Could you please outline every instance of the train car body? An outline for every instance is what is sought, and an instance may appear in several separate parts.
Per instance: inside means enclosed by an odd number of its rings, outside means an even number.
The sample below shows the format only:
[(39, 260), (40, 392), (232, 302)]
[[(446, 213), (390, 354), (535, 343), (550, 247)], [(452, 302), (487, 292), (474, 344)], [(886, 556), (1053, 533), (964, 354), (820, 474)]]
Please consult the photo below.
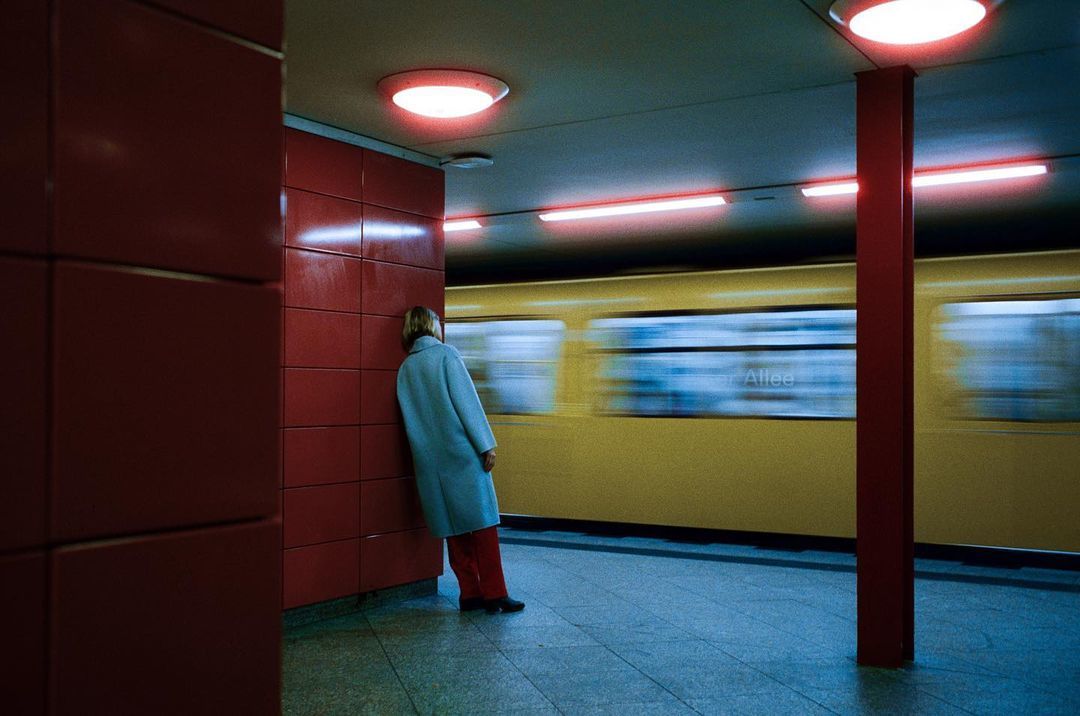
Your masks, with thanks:
[[(446, 295), (447, 340), (461, 348), (486, 405), (500, 448), (495, 480), (503, 513), (562, 518), (853, 538), (855, 527), (854, 317), (855, 277), (853, 264), (820, 265), (449, 288)], [(1080, 552), (1080, 250), (918, 260), (915, 278), (915, 520), (917, 541)]]

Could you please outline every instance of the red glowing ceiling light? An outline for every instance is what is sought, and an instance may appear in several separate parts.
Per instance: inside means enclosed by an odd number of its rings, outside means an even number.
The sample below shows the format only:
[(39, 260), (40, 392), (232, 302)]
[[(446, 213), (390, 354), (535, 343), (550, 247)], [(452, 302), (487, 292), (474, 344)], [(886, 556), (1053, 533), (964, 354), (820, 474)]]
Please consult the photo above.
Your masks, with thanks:
[(946, 172), (929, 172), (916, 174), (912, 180), (912, 187), (923, 187), (965, 183), (971, 183), (1037, 176), (1048, 173), (1048, 165), (1041, 163), (1036, 164), (1016, 165), (1001, 167), (976, 168), (965, 170), (957, 170)]
[[(915, 174), (912, 179), (912, 187), (916, 188), (957, 184), (973, 183), (1030, 177), (1046, 174), (1049, 170), (1047, 163), (1035, 163), (1031, 164), (1018, 164), (1002, 166), (978, 167), (945, 171), (928, 171)], [(855, 194), (858, 192), (858, 183), (850, 180), (826, 183), (805, 186), (800, 188), (801, 193), (808, 198)]]
[(453, 220), (444, 222), (443, 226), (444, 232), (450, 232), (472, 230), (481, 229), (482, 225), (476, 220)]
[(396, 105), (412, 113), (435, 118), (457, 118), (481, 112), (507, 95), (509, 91), (507, 84), (496, 78), (476, 72), (440, 69), (424, 69), (404, 72), (387, 76), (379, 81), (378, 87)]
[(823, 197), (852, 194), (856, 194), (858, 190), (858, 186), (857, 182), (843, 182), (822, 184), (804, 187), (801, 188), (802, 194), (807, 197)]
[(987, 14), (989, 4), (993, 4), (997, 0), (836, 0), (829, 9), (830, 16), (838, 23), (846, 26), (856, 35), (877, 42), (898, 45), (914, 45), (932, 42), (951, 37), (967, 30), (981, 22)]
[(691, 197), (629, 202), (581, 207), (570, 209), (549, 211), (538, 214), (539, 219), (546, 222), (551, 222), (669, 211), (719, 206), (727, 203), (720, 194), (710, 194)]

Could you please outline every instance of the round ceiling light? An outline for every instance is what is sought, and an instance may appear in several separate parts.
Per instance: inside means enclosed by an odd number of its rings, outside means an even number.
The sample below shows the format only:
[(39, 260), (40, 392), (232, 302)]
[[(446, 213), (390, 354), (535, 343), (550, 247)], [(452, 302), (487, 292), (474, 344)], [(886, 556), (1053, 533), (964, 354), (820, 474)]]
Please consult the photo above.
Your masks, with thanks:
[(409, 71), (390, 75), (380, 80), (378, 86), (396, 105), (412, 113), (435, 118), (451, 118), (467, 116), (484, 110), (505, 96), (509, 91), (509, 87), (499, 79), (484, 74), (467, 71), (438, 69), (426, 69)]
[(979, 0), (838, 0), (830, 8), (830, 15), (838, 23), (848, 26), (853, 33), (866, 39), (887, 44), (904, 45), (922, 44), (947, 38), (958, 34), (974, 26), (983, 20), (987, 13), (987, 4)]

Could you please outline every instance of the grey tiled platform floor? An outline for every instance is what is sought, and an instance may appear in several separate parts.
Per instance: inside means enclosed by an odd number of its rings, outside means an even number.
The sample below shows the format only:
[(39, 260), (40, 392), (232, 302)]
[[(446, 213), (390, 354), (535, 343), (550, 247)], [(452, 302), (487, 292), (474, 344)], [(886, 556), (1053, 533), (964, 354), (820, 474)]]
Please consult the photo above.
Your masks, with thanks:
[[(293, 629), (285, 635), (283, 704), (286, 714), (832, 714), (1080, 714), (1080, 573), (1045, 570), (1009, 570), (922, 561), (918, 562), (916, 662), (901, 671), (861, 668), (855, 665), (855, 578), (851, 555), (776, 552), (743, 546), (674, 544), (660, 540), (589, 537), (581, 534), (503, 530), (503, 556), (511, 593), (529, 604), (524, 612), (511, 615), (461, 614), (456, 610), (457, 586), (448, 567), (437, 595)], [(686, 557), (643, 555), (629, 550), (673, 551)], [(515, 539), (552, 545), (514, 544)]]

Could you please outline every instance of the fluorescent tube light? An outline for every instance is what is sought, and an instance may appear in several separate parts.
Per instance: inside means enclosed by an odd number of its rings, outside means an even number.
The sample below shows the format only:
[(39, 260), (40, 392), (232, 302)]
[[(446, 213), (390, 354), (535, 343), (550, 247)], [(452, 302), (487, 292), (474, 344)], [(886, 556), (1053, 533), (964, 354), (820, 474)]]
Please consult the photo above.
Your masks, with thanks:
[[(1048, 165), (1044, 163), (1039, 164), (1015, 165), (1000, 167), (991, 167), (943, 172), (935, 171), (915, 174), (912, 179), (912, 188), (992, 181), (1041, 175), (1048, 173)], [(823, 197), (858, 193), (858, 182), (846, 181), (805, 186), (799, 189), (805, 197)]]
[(455, 221), (444, 221), (443, 228), (445, 232), (463, 231), (468, 230), (473, 230), (482, 228), (481, 224), (476, 220), (453, 220)]
[(918, 174), (913, 177), (912, 187), (920, 187), (989, 181), (1040, 175), (1047, 173), (1048, 169), (1046, 164), (1027, 165), (958, 171), (939, 173)]
[(719, 195), (707, 195), (693, 197), (672, 199), (630, 202), (545, 212), (538, 215), (539, 219), (546, 222), (594, 218), (710, 207), (723, 205), (727, 202)]
[(850, 194), (855, 194), (858, 190), (858, 186), (857, 182), (842, 182), (844, 183), (825, 184), (806, 187), (800, 189), (804, 196), (809, 197), (820, 197)]

